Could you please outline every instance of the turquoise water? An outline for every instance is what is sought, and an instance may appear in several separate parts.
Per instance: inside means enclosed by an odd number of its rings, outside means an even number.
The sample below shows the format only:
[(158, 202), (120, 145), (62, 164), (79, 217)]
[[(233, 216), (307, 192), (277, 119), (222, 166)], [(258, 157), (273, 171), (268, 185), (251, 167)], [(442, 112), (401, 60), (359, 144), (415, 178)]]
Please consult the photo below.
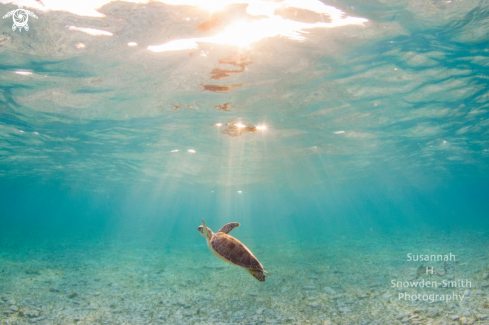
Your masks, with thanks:
[[(119, 2), (0, 1), (2, 17), (20, 4), (37, 15), (28, 19), (29, 30), (12, 31), (12, 16), (0, 22), (0, 324), (364, 324), (489, 324), (489, 187), (488, 4), (482, 1), (375, 1), (201, 2), (161, 0), (147, 3)], [(247, 271), (221, 261), (212, 254), (197, 230), (203, 219), (215, 233), (229, 221), (242, 224), (230, 233), (246, 245), (270, 274), (263, 283), (255, 280)], [(428, 262), (410, 257), (428, 255)], [(452, 253), (456, 261), (442, 261)]]

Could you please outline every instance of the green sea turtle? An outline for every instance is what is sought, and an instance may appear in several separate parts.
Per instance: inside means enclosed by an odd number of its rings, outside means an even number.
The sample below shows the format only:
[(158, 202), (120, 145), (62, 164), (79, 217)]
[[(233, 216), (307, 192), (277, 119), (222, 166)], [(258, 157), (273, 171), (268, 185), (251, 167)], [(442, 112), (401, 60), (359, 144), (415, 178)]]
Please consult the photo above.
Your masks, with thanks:
[(207, 244), (211, 251), (218, 257), (228, 263), (247, 269), (250, 274), (260, 281), (265, 281), (265, 273), (269, 275), (269, 272), (265, 271), (262, 265), (246, 246), (237, 239), (227, 234), (233, 229), (240, 226), (240, 224), (235, 222), (224, 225), (217, 233), (213, 233), (211, 229), (206, 226), (204, 219), (202, 219), (203, 225), (199, 226), (198, 229), (202, 236), (206, 238)]

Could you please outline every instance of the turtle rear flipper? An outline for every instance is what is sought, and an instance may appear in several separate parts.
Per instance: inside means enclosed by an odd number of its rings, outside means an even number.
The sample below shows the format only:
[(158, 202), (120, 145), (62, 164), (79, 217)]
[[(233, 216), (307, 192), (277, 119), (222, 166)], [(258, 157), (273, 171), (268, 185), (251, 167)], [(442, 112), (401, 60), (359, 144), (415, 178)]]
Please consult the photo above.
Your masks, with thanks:
[(256, 270), (250, 269), (248, 269), (249, 273), (253, 276), (258, 280), (262, 282), (264, 282), (266, 279), (266, 277), (263, 271)]

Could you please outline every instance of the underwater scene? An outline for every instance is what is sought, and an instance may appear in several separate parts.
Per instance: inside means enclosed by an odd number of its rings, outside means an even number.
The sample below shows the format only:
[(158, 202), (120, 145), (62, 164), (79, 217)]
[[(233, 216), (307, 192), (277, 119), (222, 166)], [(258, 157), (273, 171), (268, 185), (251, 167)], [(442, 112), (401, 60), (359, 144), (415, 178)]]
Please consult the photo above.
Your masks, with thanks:
[(378, 324), (427, 324), (432, 325), (489, 324), (489, 2), (476, 0), (163, 0), (0, 0), (0, 285), (0, 325), (267, 324), (371, 325)]

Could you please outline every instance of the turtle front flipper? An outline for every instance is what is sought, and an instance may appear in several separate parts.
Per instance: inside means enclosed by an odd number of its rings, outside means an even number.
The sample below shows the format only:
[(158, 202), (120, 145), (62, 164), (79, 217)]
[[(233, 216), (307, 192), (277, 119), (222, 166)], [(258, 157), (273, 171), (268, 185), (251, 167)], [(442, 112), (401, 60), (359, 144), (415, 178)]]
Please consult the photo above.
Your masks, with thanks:
[(240, 226), (240, 224), (236, 222), (231, 222), (233, 223), (229, 223), (223, 226), (219, 231), (227, 234), (233, 230), (235, 228)]
[(204, 232), (206, 239), (208, 236), (208, 230), (206, 225), (204, 219), (202, 219), (203, 225), (203, 234)]
[(264, 273), (263, 272), (258, 270), (248, 269), (249, 273), (254, 277), (261, 282), (264, 282), (266, 279), (266, 277)]

